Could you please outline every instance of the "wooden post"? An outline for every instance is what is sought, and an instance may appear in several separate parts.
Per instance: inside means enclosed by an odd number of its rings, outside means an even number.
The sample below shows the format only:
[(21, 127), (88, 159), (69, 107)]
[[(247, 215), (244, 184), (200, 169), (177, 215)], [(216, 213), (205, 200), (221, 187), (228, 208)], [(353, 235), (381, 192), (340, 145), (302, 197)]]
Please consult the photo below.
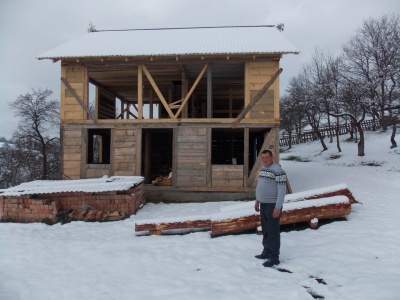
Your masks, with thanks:
[(243, 186), (247, 186), (247, 182), (249, 170), (249, 133), (250, 131), (248, 127), (247, 127), (245, 128), (244, 129), (244, 154), (243, 173), (244, 171), (243, 178)]
[(212, 163), (211, 159), (212, 155), (212, 129), (209, 127), (207, 127), (206, 132), (206, 154), (206, 181), (207, 187), (211, 187), (212, 185)]
[(153, 92), (154, 91), (150, 90), (150, 102), (149, 106), (150, 104), (149, 111), (149, 118), (152, 119), (153, 119)]
[[(186, 96), (188, 92), (188, 81), (187, 74), (184, 68), (182, 68), (181, 85), (182, 83), (181, 90), (181, 99), (184, 99)], [(188, 106), (185, 106), (185, 107), (182, 112), (182, 118), (188, 118)]]
[(209, 64), (209, 66), (207, 70), (207, 117), (208, 119), (212, 118), (213, 104), (212, 85), (212, 64)]
[[(143, 65), (138, 65), (138, 119), (143, 119)], [(128, 108), (129, 110), (129, 107)]]
[(142, 129), (140, 128), (133, 130), (135, 131), (136, 141), (136, 156), (135, 161), (136, 159), (135, 170), (135, 176), (141, 176), (142, 156)]

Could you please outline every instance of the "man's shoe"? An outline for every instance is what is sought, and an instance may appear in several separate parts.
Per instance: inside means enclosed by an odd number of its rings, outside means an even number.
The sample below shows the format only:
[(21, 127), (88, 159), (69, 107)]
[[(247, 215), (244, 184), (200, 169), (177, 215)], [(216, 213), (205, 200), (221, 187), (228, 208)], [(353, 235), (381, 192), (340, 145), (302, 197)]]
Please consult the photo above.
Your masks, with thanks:
[(264, 267), (273, 267), (279, 264), (280, 264), (280, 263), (279, 259), (270, 259), (272, 260), (268, 260), (265, 262), (263, 264)]
[(260, 259), (269, 259), (268, 255), (261, 253), (263, 254), (255, 255), (255, 258)]

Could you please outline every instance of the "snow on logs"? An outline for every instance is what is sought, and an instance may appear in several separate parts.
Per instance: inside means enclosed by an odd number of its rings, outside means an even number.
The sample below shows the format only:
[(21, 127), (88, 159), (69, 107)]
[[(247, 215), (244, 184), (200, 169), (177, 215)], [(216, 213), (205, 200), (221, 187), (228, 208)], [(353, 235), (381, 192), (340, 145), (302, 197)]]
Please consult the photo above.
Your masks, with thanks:
[[(136, 223), (135, 228), (136, 234), (143, 234), (143, 232), (160, 235), (162, 233), (176, 233), (176, 234), (202, 230), (210, 230), (213, 237), (225, 234), (231, 234), (256, 229), (261, 223), (259, 213), (254, 212), (254, 201), (244, 202), (221, 208), (221, 211), (210, 216), (194, 216), (177, 219), (178, 218), (172, 218), (165, 220), (144, 220)], [(341, 217), (351, 213), (351, 204), (357, 203), (353, 196), (345, 184), (335, 185), (335, 186), (296, 193), (286, 195), (283, 209), (281, 217), (281, 225), (313, 221), (314, 225), (317, 220)]]

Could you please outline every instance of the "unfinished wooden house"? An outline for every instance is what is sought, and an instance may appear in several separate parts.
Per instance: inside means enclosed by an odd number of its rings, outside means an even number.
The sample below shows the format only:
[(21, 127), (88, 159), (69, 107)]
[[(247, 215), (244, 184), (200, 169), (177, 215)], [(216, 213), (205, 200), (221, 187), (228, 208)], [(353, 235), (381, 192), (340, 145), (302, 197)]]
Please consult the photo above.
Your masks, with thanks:
[[(239, 199), (253, 197), (260, 165), (260, 152), (264, 149), (273, 149), (278, 159), (279, 101), (279, 62), (283, 54), (298, 53), (297, 48), (287, 40), (275, 26), (241, 26), (237, 27), (202, 27), (95, 31), (40, 55), (37, 59), (49, 59), (54, 62), (61, 61), (61, 108), (62, 168), (65, 178), (75, 179), (108, 176), (144, 176), (146, 197), (149, 201), (197, 201)], [(156, 186), (150, 183), (158, 176), (167, 176), (172, 173), (167, 185)]]

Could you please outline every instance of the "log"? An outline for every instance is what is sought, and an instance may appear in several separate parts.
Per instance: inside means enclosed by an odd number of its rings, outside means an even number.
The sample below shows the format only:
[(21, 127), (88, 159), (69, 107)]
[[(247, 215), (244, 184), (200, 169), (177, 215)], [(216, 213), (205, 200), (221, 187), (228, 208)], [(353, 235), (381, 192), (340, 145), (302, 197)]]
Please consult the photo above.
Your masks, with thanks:
[(237, 233), (255, 229), (262, 224), (261, 223), (260, 217), (258, 214), (254, 214), (254, 215), (237, 218), (217, 221), (212, 221), (211, 226), (211, 236), (213, 237), (224, 234)]
[[(345, 196), (336, 196), (315, 200), (306, 200), (299, 202), (285, 204), (281, 217), (280, 224), (282, 225), (299, 223), (304, 222), (308, 222), (315, 218), (320, 220), (325, 219), (342, 217), (351, 213), (351, 207), (350, 200)], [(258, 212), (250, 215), (234, 218), (219, 220), (212, 220), (211, 227), (211, 236), (214, 237), (226, 234), (238, 233), (249, 230), (256, 230), (261, 224), (261, 220)], [(247, 210), (242, 213), (248, 213), (248, 210)]]
[(150, 235), (154, 234), (159, 235), (164, 231), (169, 230), (184, 229), (186, 232), (190, 229), (200, 229), (209, 230), (211, 227), (211, 219), (206, 219), (204, 220), (199, 220), (172, 222), (166, 222), (155, 224), (157, 223), (145, 223), (141, 224), (135, 223), (135, 232), (137, 233), (143, 231), (149, 231)]
[[(155, 234), (159, 235), (169, 230), (176, 230), (176, 233), (182, 233), (195, 231), (191, 229), (211, 230), (211, 236), (213, 237), (225, 234), (239, 233), (250, 230), (256, 230), (261, 224), (259, 213), (254, 212), (253, 202), (247, 202), (225, 207), (221, 209), (221, 213), (217, 213), (210, 216), (195, 216), (187, 217), (187, 220), (178, 220), (173, 218), (169, 221), (165, 221), (160, 223), (156, 220), (150, 220), (145, 223), (135, 223), (135, 229), (136, 233), (147, 231), (150, 235)], [(341, 217), (351, 213), (351, 204), (358, 203), (353, 196), (345, 184), (340, 184), (334, 186), (286, 195), (284, 206), (280, 222), (281, 225), (309, 222), (316, 217), (318, 220)]]
[(326, 188), (325, 187), (323, 193), (321, 189), (317, 189), (305, 191), (286, 195), (285, 199), (285, 203), (297, 202), (298, 201), (317, 199), (336, 196), (342, 195), (347, 197), (350, 201), (350, 204), (358, 203), (348, 188), (346, 184), (337, 184), (339, 185), (331, 186)]

